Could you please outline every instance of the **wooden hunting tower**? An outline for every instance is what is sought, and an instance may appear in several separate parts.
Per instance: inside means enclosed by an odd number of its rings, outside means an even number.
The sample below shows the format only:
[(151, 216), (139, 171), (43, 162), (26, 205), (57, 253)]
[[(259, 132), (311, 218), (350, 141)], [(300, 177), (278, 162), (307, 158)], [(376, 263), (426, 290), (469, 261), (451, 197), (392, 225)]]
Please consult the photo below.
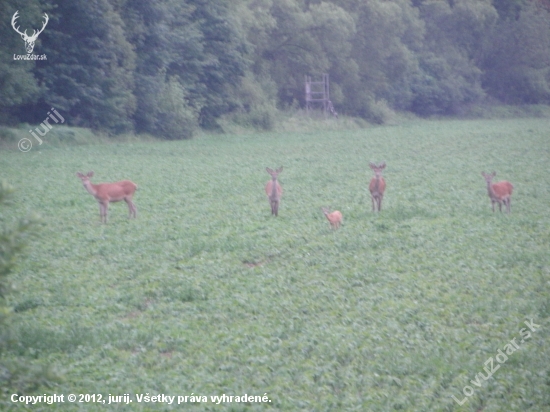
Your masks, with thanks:
[(305, 76), (305, 90), (306, 112), (308, 113), (314, 104), (321, 104), (325, 118), (329, 112), (337, 117), (337, 115), (330, 100), (329, 83), (329, 74), (322, 74), (322, 81), (318, 81), (314, 82), (311, 80), (311, 76)]

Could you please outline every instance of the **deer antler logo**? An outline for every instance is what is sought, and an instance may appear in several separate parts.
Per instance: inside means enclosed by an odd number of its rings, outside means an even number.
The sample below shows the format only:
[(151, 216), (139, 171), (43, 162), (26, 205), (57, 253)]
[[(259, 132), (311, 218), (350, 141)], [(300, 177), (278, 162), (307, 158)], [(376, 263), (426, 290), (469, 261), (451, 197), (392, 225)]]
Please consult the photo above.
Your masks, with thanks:
[(18, 25), (16, 28), (16, 21), (18, 17), (18, 10), (13, 15), (11, 23), (14, 30), (19, 34), (20, 34), (25, 43), (26, 50), (28, 54), (32, 53), (35, 45), (35, 41), (36, 41), (39, 35), (44, 29), (48, 23), (49, 19), (48, 14), (44, 13), (45, 20), (41, 29), (37, 32), (33, 29), (33, 34), (30, 36), (27, 35), (26, 32), (21, 32)]

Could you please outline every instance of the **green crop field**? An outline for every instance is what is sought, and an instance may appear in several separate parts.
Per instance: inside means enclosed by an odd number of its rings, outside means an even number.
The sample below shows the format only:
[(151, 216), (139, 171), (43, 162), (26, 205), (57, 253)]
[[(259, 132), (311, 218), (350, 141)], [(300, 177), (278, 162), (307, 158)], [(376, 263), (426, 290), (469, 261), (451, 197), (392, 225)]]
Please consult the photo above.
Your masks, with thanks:
[[(26, 154), (14, 148), (0, 152), (1, 176), (16, 188), (13, 204), (1, 208), (5, 223), (37, 211), (45, 224), (32, 242), (11, 279), (19, 290), (10, 295), (17, 346), (3, 356), (25, 360), (32, 365), (52, 365), (63, 378), (55, 387), (38, 387), (33, 394), (65, 394), (65, 403), (29, 405), (32, 411), (70, 410), (323, 411), (550, 411), (550, 119), (519, 119), (515, 120), (412, 121), (398, 125), (346, 131), (203, 136), (189, 141), (120, 143), (58, 147), (36, 146)], [(93, 183), (130, 179), (140, 187), (134, 197), (139, 217), (130, 220), (125, 202), (110, 204), (108, 224), (100, 224), (98, 205), (74, 173), (94, 171)], [(512, 214), (493, 213), (482, 172), (498, 172), (495, 179), (513, 182)], [(368, 183), (373, 175), (368, 163), (385, 161), (386, 191), (381, 213), (372, 213)], [(272, 217), (264, 186), (270, 178), (264, 168), (285, 167), (279, 178), (284, 190), (278, 217)], [(100, 394), (107, 404), (111, 394), (134, 402), (103, 405), (67, 401), (67, 394)], [(332, 230), (320, 209), (323, 205), (342, 211), (344, 223), (339, 230)], [(147, 402), (145, 396), (176, 396), (172, 404)], [(0, 409), (23, 408), (7, 395), (0, 402)], [(260, 397), (253, 402), (241, 403), (244, 394)], [(213, 397), (227, 395), (219, 404)]]

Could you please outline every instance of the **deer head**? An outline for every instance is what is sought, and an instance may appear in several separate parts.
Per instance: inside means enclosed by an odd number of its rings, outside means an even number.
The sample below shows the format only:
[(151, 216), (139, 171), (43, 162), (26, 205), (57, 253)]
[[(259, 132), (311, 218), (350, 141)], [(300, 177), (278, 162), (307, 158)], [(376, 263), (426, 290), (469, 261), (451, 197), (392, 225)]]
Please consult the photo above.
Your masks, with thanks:
[(33, 34), (30, 36), (27, 35), (26, 32), (22, 32), (19, 30), (19, 26), (15, 27), (18, 16), (18, 10), (13, 15), (11, 23), (13, 28), (16, 32), (20, 34), (25, 43), (26, 50), (28, 54), (32, 53), (35, 45), (35, 41), (36, 41), (39, 35), (44, 29), (48, 23), (49, 19), (48, 15), (44, 12), (44, 20), (42, 28), (37, 32), (33, 29)]
[(386, 165), (385, 162), (383, 162), (377, 165), (376, 164), (371, 162), (372, 163), (369, 163), (370, 168), (374, 171), (376, 176), (379, 176), (381, 173), (384, 168), (385, 170)]

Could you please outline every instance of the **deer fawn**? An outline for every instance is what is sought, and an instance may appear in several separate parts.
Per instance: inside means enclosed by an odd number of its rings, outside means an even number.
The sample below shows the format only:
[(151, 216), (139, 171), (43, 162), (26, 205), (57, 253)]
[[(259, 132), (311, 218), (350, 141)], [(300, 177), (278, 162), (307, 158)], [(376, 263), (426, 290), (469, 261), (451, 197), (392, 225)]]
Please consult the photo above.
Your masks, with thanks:
[(373, 163), (369, 163), (370, 168), (374, 171), (375, 175), (370, 182), (369, 189), (371, 194), (372, 206), (373, 211), (377, 210), (380, 211), (386, 184), (384, 179), (381, 175), (382, 171), (386, 166), (385, 162), (380, 163), (382, 164), (377, 165)]
[(85, 175), (79, 172), (76, 174), (81, 180), (86, 190), (95, 197), (99, 204), (100, 210), (100, 217), (102, 222), (107, 223), (107, 216), (108, 206), (110, 202), (117, 202), (123, 200), (128, 204), (130, 217), (136, 217), (137, 211), (135, 204), (132, 202), (132, 198), (138, 186), (132, 182), (127, 180), (111, 183), (91, 184), (90, 179), (95, 174), (92, 170)]
[(324, 207), (321, 208), (321, 209), (328, 220), (332, 229), (338, 229), (342, 223), (343, 219), (341, 212), (337, 210), (331, 213), (329, 213), (329, 209)]
[(496, 176), (496, 172), (492, 172), (491, 174), (482, 172), (481, 174), (485, 179), (487, 186), (488, 194), (491, 200), (493, 212), (495, 211), (495, 203), (498, 203), (500, 212), (502, 212), (502, 204), (504, 204), (506, 208), (507, 213), (511, 213), (511, 197), (513, 189), (513, 185), (507, 181), (503, 181), (496, 183), (492, 183), (493, 178)]
[(266, 168), (266, 171), (272, 176), (272, 180), (267, 183), (265, 187), (265, 190), (270, 202), (272, 215), (278, 216), (278, 210), (280, 201), (282, 194), (282, 188), (277, 180), (278, 175), (282, 172), (283, 168), (282, 166), (274, 171), (270, 168)]

